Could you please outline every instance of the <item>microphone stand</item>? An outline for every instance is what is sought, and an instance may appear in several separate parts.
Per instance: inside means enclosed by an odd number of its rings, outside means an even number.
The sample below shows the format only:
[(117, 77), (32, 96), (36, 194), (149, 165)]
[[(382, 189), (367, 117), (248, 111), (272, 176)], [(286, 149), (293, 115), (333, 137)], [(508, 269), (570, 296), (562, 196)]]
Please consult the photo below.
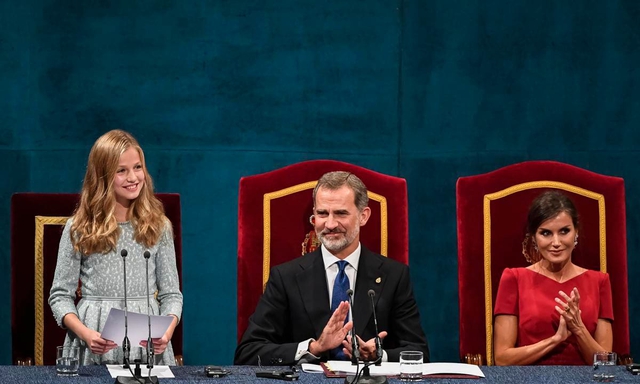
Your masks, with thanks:
[[(135, 372), (131, 370), (130, 361), (130, 342), (128, 338), (128, 324), (127, 320), (128, 316), (127, 301), (126, 267), (126, 257), (128, 253), (124, 248), (121, 252), (121, 256), (123, 257), (124, 279), (124, 303), (125, 325), (125, 334), (122, 347), (123, 351), (123, 368), (128, 368), (132, 375), (132, 377), (120, 376), (116, 377), (115, 384), (153, 384), (158, 382), (157, 377), (136, 377), (140, 375), (140, 368), (139, 364), (140, 360), (135, 360), (136, 364)], [(147, 277), (147, 293), (148, 291), (148, 275)], [(148, 259), (147, 261), (147, 274), (148, 272)]]
[[(352, 349), (351, 358), (352, 365), (356, 365), (356, 376), (346, 376), (344, 382), (346, 384), (353, 384), (359, 376), (358, 375), (358, 363), (360, 356), (359, 347), (359, 343), (357, 339), (357, 335), (356, 331), (355, 322), (352, 315), (352, 319), (353, 325), (351, 331), (351, 345)], [(349, 299), (350, 311), (353, 315), (353, 290), (349, 289), (347, 292)]]
[(377, 319), (375, 303), (374, 299), (375, 295), (375, 291), (371, 289), (368, 292), (371, 302), (372, 311), (374, 323), (375, 335), (376, 357), (375, 365), (380, 366), (382, 361), (383, 353), (382, 341), (379, 336), (379, 333)]
[(144, 256), (146, 263), (146, 277), (147, 299), (148, 330), (149, 329), (147, 344), (147, 359), (148, 377), (146, 378), (145, 383), (158, 383), (159, 381), (156, 376), (151, 376), (151, 371), (154, 365), (154, 350), (153, 341), (151, 335), (151, 323), (150, 310), (149, 287), (149, 263), (150, 253), (148, 250), (144, 252)]
[(123, 353), (123, 368), (130, 368), (129, 359), (130, 361), (130, 342), (128, 338), (128, 314), (127, 301), (126, 264), (126, 258), (128, 254), (127, 249), (122, 249), (121, 254), (123, 261), (124, 285), (124, 310), (125, 328), (125, 332), (123, 341), (122, 345)]
[[(130, 351), (131, 345), (128, 336), (128, 312), (127, 301), (126, 262), (126, 258), (128, 254), (127, 249), (122, 249), (120, 253), (123, 259), (123, 270), (124, 278), (123, 276), (124, 286), (124, 318), (125, 322), (124, 327), (125, 327), (124, 338), (122, 343), (123, 357), (123, 368), (127, 368), (131, 372), (135, 380), (135, 375), (131, 369), (130, 362)], [(115, 383), (118, 384), (134, 383), (137, 381), (130, 381), (133, 379), (128, 377), (122, 376), (117, 376)]]
[[(360, 357), (359, 347), (359, 343), (357, 339), (357, 335), (355, 326), (355, 322), (353, 320), (353, 315), (352, 320), (353, 324), (352, 328), (350, 332), (352, 337), (351, 340), (352, 354), (351, 359), (352, 365), (357, 365)], [(349, 289), (347, 293), (349, 297), (350, 313), (353, 314), (353, 290)]]
[[(382, 343), (379, 337), (379, 333), (377, 323), (377, 319), (374, 300), (375, 292), (369, 289), (368, 294), (371, 299), (372, 310), (375, 330), (376, 360), (364, 362), (363, 370), (360, 375), (356, 374), (355, 376), (348, 376), (345, 379), (345, 384), (388, 384), (388, 380), (386, 376), (371, 376), (369, 367), (372, 365), (381, 365), (383, 354)], [(354, 333), (354, 338), (356, 337)]]
[(365, 362), (362, 372), (362, 376), (357, 381), (357, 383), (364, 384), (388, 384), (388, 380), (386, 376), (371, 376), (369, 368), (372, 365), (381, 365), (383, 355), (382, 342), (379, 336), (374, 298), (376, 292), (371, 289), (368, 292), (371, 302), (375, 331), (376, 359), (370, 362)]

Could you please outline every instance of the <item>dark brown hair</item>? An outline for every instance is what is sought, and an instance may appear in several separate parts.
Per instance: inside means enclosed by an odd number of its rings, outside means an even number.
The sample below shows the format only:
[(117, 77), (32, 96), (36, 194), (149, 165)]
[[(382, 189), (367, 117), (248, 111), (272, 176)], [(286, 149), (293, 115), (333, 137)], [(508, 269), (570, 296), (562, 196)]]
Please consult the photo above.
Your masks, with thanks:
[(542, 223), (556, 216), (562, 212), (566, 212), (571, 218), (575, 229), (579, 230), (579, 216), (574, 204), (570, 198), (561, 192), (556, 190), (549, 190), (544, 192), (534, 199), (530, 206), (528, 215), (527, 226), (527, 233), (534, 237), (536, 232)]

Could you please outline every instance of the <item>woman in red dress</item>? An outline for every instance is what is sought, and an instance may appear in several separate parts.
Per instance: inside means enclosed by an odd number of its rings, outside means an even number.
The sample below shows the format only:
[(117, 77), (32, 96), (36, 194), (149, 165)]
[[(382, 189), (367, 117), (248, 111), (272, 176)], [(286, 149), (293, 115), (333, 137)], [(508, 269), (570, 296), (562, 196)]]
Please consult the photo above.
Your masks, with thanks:
[(592, 364), (594, 352), (612, 350), (612, 328), (613, 314), (611, 288), (608, 274), (586, 269), (573, 264), (571, 259), (572, 251), (578, 243), (579, 219), (573, 202), (565, 195), (557, 191), (546, 191), (536, 198), (529, 208), (527, 234), (523, 243), (523, 253), (531, 265), (525, 268), (508, 268), (504, 270), (499, 286), (494, 312), (494, 352), (496, 365), (579, 365)]

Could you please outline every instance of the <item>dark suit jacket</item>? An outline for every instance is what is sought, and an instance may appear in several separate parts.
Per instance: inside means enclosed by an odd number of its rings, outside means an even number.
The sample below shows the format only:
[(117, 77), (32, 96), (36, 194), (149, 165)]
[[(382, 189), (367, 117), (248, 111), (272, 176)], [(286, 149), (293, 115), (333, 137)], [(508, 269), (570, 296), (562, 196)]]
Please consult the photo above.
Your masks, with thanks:
[[(331, 316), (330, 303), (325, 270), (321, 250), (318, 250), (273, 268), (264, 293), (235, 352), (234, 364), (258, 365), (258, 354), (262, 365), (293, 365), (299, 342), (311, 338), (318, 339)], [(374, 253), (362, 246), (357, 275), (352, 309), (356, 333), (365, 341), (374, 337), (375, 333), (369, 290), (374, 289), (379, 331), (387, 331), (388, 335), (383, 341), (383, 348), (387, 353), (389, 361), (398, 361), (400, 350), (418, 350), (424, 352), (424, 361), (429, 362), (429, 352), (426, 338), (421, 327), (419, 312), (413, 295), (408, 266)], [(328, 352), (320, 358), (327, 360)]]

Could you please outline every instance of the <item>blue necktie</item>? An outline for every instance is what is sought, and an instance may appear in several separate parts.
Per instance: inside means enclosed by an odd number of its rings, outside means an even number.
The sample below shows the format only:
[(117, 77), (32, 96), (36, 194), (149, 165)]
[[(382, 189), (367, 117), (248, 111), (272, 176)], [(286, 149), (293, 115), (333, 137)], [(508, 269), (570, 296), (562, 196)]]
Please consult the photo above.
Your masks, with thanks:
[[(332, 295), (331, 308), (332, 313), (336, 310), (342, 301), (348, 301), (349, 299), (347, 292), (350, 288), (349, 278), (345, 272), (345, 269), (349, 262), (342, 260), (337, 262), (339, 270), (334, 283)], [(331, 355), (333, 360), (346, 360), (346, 357), (342, 350), (343, 348), (341, 344), (338, 347), (334, 348)], [(345, 319), (345, 323), (348, 321), (348, 315)]]

